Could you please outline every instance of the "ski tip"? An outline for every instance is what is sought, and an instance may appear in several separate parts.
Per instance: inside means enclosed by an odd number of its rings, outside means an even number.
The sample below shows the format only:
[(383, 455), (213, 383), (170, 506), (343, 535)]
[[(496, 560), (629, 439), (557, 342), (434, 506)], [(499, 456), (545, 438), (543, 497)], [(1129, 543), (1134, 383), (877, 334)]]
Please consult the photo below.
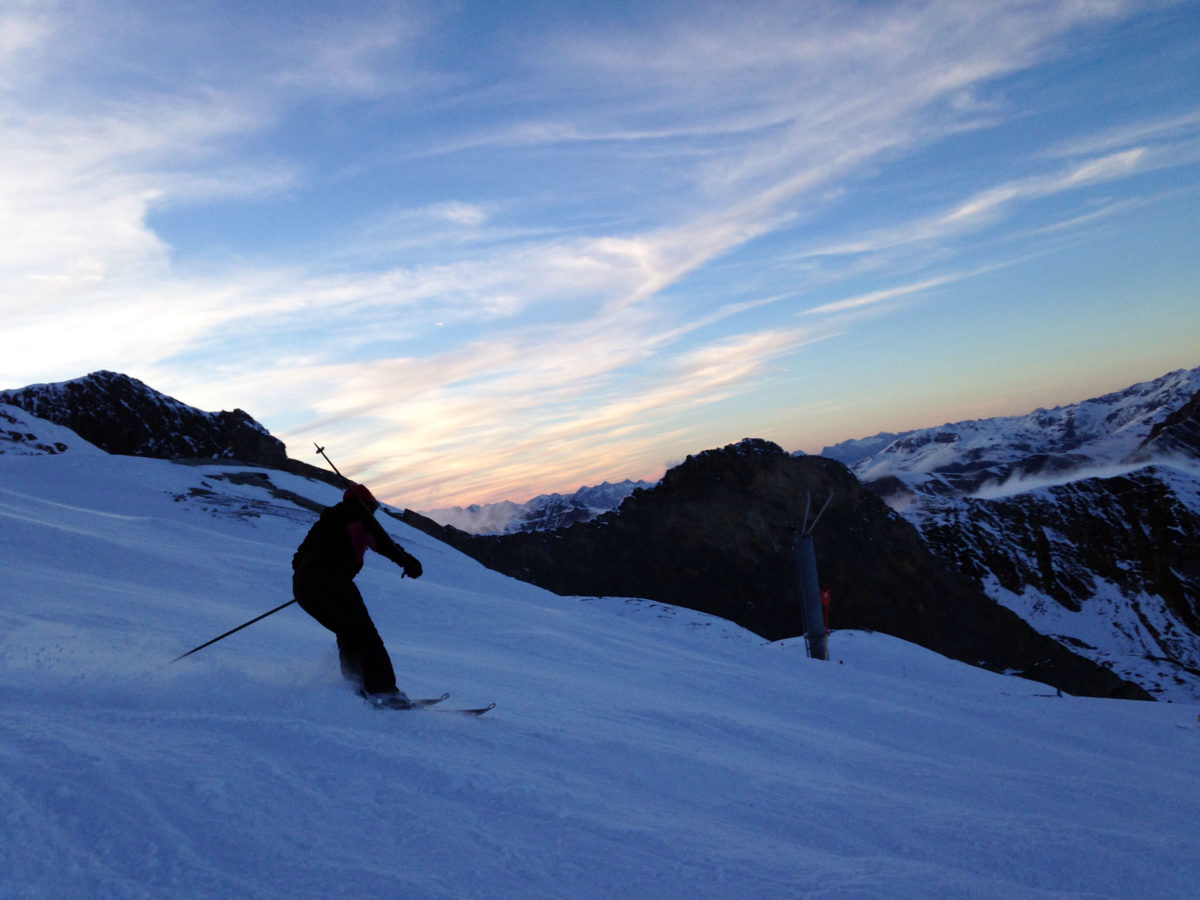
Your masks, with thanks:
[(439, 711), (443, 712), (468, 716), (480, 716), (495, 708), (496, 704), (494, 702), (485, 707), (477, 708), (447, 709), (434, 707), (434, 711)]

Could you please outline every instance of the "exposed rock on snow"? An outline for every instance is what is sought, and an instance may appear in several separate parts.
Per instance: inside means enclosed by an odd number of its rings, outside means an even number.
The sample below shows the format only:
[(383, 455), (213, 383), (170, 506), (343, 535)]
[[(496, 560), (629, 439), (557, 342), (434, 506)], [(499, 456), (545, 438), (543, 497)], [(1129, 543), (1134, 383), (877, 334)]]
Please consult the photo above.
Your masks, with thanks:
[(1018, 417), (967, 422), (905, 434), (879, 453), (858, 462), (853, 470), (918, 528), (936, 555), (1038, 628), (1166, 699), (1200, 699), (1200, 369), (1182, 371), (1080, 404)]
[(51, 423), (68, 428), (87, 443), (108, 453), (185, 461), (201, 459), (245, 462), (298, 474), (337, 485), (341, 481), (330, 471), (288, 458), (285, 445), (242, 409), (207, 413), (164, 394), (127, 375), (106, 371), (99, 371), (71, 381), (0, 391), (0, 404), (10, 404)]
[(15, 405), (43, 419), (69, 427), (86, 440), (105, 451), (116, 454), (165, 458), (228, 458), (282, 468), (287, 460), (284, 445), (243, 410), (203, 412), (154, 390), (135, 378), (107, 371), (98, 371), (85, 377), (61, 383), (37, 385), (0, 392), (0, 402)]

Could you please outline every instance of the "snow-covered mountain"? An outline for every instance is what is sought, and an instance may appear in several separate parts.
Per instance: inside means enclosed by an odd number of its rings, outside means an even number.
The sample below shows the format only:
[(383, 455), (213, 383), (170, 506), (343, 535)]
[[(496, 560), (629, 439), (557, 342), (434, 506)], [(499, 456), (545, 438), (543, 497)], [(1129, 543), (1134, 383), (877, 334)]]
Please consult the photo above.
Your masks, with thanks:
[(635, 490), (653, 488), (653, 482), (627, 480), (614, 484), (606, 481), (599, 485), (582, 487), (571, 495), (553, 493), (540, 495), (523, 504), (509, 501), (440, 508), (421, 513), (441, 525), (448, 525), (471, 534), (495, 534), (550, 530), (592, 520), (606, 512), (617, 509)]
[(931, 549), (947, 563), (972, 577), (993, 599), (1014, 610), (1034, 626), (1164, 698), (1200, 698), (1200, 369), (1173, 372), (1159, 379), (1078, 404), (1013, 417), (963, 422), (898, 435), (889, 445), (855, 462), (852, 470), (920, 529)]
[[(896, 478), (898, 492), (906, 487), (923, 495), (964, 496), (1012, 489), (1017, 492), (1033, 483), (1074, 481), (1091, 470), (1135, 466), (1154, 458), (1156, 447), (1143, 447), (1156, 427), (1200, 395), (1200, 368), (1174, 372), (1152, 381), (1076, 404), (1035, 411), (1027, 415), (967, 421), (899, 434), (881, 448), (872, 450), (871, 439), (852, 441), (825, 450), (822, 454), (845, 460), (862, 480), (874, 483)], [(1173, 451), (1200, 459), (1200, 441)], [(869, 451), (853, 460), (855, 448)]]
[(106, 371), (101, 371), (62, 383), (31, 385), (20, 389), (0, 391), (0, 403), (15, 405), (39, 417), (69, 427), (96, 446), (110, 453), (161, 458), (230, 458), (282, 468), (287, 460), (284, 445), (243, 410), (204, 412), (161, 393), (127, 375)]
[(832, 446), (826, 446), (819, 455), (828, 458), (834, 459), (848, 466), (852, 466), (884, 449), (901, 436), (890, 432), (881, 432), (873, 436), (866, 438), (848, 440)]
[(335, 487), (293, 474), (219, 459), (191, 465), (104, 453), (70, 431), (7, 405), (0, 410), (0, 895), (16, 897), (263, 897), (296, 896), (664, 898), (1190, 896), (1200, 879), (1195, 840), (1200, 813), (1200, 706), (1059, 697), (1038, 683), (975, 669), (878, 633), (834, 631), (830, 663), (807, 659), (800, 640), (767, 643), (715, 617), (632, 598), (561, 597), (500, 575), (388, 515), (379, 517), (390, 533), (423, 561), (426, 575), (414, 583), (374, 555), (358, 580), (406, 689), (419, 694), (450, 690), (455, 701), (498, 703), (484, 719), (369, 710), (341, 681), (332, 637), (293, 605), (174, 665), (167, 660), (290, 599), (289, 559), (320, 506), (337, 498)]

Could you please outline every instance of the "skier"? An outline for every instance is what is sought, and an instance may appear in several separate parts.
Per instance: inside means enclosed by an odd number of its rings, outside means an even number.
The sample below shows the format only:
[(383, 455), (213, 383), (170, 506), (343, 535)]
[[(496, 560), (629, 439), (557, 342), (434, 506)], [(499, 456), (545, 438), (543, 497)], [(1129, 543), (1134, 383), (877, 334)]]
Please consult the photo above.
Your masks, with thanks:
[(418, 578), (423, 573), (420, 562), (392, 540), (373, 517), (380, 504), (365, 485), (351, 483), (340, 502), (324, 510), (293, 556), (293, 594), (298, 605), (336, 636), (343, 677), (361, 682), (364, 695), (379, 705), (407, 707), (411, 702), (397, 687), (392, 663), (353, 579), (361, 569), (366, 550), (372, 549), (399, 565), (407, 577)]

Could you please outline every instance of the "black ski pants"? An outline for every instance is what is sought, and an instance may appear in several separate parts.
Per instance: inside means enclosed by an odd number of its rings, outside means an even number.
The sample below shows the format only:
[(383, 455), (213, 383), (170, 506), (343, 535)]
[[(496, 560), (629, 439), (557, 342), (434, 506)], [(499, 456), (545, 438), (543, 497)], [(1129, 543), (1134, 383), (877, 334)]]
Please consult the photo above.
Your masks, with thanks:
[(293, 592), (298, 605), (336, 636), (342, 673), (347, 678), (361, 681), (365, 690), (370, 693), (387, 693), (396, 691), (396, 680), (391, 660), (353, 580), (321, 568), (308, 566), (293, 575)]

